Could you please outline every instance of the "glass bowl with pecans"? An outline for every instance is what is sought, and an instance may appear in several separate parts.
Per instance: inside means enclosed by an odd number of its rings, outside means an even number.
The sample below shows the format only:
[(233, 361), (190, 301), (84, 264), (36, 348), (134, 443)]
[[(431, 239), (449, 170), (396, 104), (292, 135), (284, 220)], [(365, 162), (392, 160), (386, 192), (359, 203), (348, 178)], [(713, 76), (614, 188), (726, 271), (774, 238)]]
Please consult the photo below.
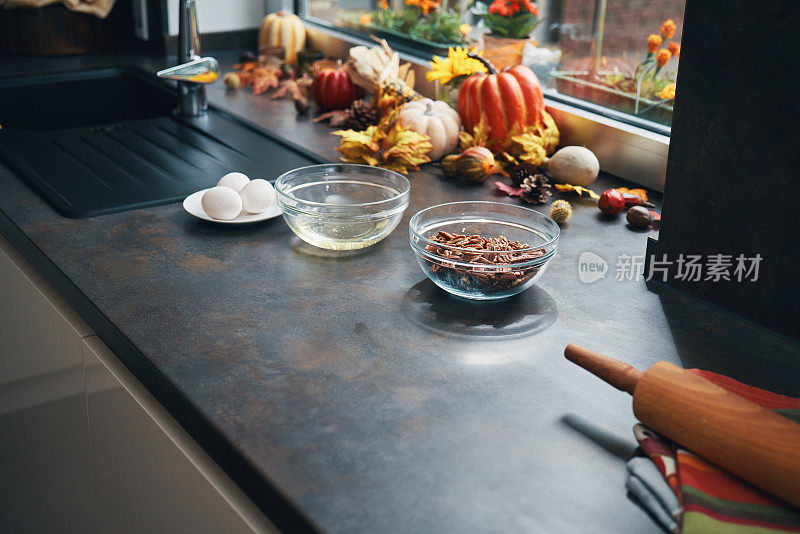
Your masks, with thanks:
[(485, 201), (468, 201), (440, 204), (420, 211), (411, 218), (409, 225), (410, 244), (422, 269), (434, 283), (449, 293), (469, 299), (488, 300), (505, 298), (519, 293), (534, 285), (544, 272), (549, 262), (556, 254), (560, 227), (550, 218), (532, 209), (505, 203)]

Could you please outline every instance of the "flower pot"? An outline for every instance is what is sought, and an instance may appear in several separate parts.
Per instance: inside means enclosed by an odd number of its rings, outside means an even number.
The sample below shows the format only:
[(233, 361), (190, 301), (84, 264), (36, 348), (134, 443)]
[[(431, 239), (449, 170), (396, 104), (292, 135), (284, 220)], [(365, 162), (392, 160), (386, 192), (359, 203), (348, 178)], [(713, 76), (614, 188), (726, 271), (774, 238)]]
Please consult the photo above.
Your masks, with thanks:
[(483, 35), (484, 47), (484, 56), (492, 62), (496, 68), (501, 69), (521, 64), (524, 45), (529, 42), (537, 45), (536, 41), (529, 38), (518, 39), (501, 37), (490, 34)]

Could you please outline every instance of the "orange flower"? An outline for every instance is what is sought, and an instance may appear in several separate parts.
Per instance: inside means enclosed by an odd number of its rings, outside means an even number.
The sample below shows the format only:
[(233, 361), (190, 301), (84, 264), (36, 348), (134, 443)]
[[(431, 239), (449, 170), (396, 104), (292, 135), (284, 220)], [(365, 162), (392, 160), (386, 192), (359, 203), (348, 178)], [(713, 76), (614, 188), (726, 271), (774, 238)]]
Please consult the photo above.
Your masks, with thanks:
[(659, 98), (666, 100), (670, 100), (675, 98), (676, 84), (669, 84), (662, 89), (658, 94)]
[(662, 48), (657, 52), (656, 59), (658, 65), (663, 66), (668, 62), (671, 57), (671, 54), (669, 50)]
[(510, 11), (508, 6), (506, 0), (494, 0), (488, 9), (489, 13), (496, 14), (503, 16), (506, 16), (510, 14)]
[(539, 11), (538, 13), (538, 8), (532, 4), (531, 0), (522, 0), (524, 6), (527, 11), (538, 17)]
[(663, 41), (660, 35), (652, 34), (648, 36), (647, 44), (648, 42), (648, 50), (651, 54), (656, 52), (661, 45)]
[(406, 5), (419, 7), (422, 10), (423, 14), (428, 14), (438, 8), (440, 4), (440, 0), (406, 0)]
[(367, 26), (368, 26), (372, 23), (370, 14), (367, 13), (360, 16), (358, 20), (360, 24)]
[(389, 8), (388, 1), (389, 0), (378, 0), (378, 5), (381, 9), (386, 10)]
[(669, 43), (668, 48), (673, 58), (674, 57), (679, 57), (680, 53), (680, 48), (681, 48), (680, 44), (677, 43), (673, 41)]
[(493, 0), (488, 9), (489, 13), (496, 14), (503, 16), (507, 16), (511, 17), (524, 10), (536, 16), (539, 14), (538, 8), (534, 6), (531, 0)]
[(673, 39), (677, 26), (672, 19), (667, 19), (662, 25), (660, 32), (663, 37), (669, 39)]

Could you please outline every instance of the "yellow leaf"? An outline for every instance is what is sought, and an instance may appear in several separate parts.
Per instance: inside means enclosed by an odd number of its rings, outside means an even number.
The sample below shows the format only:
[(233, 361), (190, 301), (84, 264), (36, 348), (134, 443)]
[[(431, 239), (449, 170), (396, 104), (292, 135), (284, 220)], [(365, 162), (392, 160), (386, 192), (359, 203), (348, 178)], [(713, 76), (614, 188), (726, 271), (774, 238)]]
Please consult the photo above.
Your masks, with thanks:
[(546, 141), (540, 136), (536, 135), (533, 130), (518, 135), (512, 136), (511, 139), (515, 146), (512, 147), (514, 153), (516, 153), (518, 158), (537, 166), (542, 164), (547, 154), (546, 147)]
[(460, 132), (459, 137), (460, 146), (462, 151), (472, 147), (479, 147), (486, 146), (490, 143), (489, 134), (488, 120), (485, 113), (482, 113), (480, 121), (473, 128), (472, 134), (466, 131)]
[(427, 154), (432, 150), (432, 145), (429, 141), (429, 137), (403, 127), (400, 123), (395, 123), (393, 127), (389, 130), (383, 142), (384, 151), (382, 156), (384, 163), (380, 166), (406, 175), (409, 170), (418, 170), (418, 165), (431, 161)]
[(380, 163), (379, 155), (380, 147), (380, 141), (387, 135), (375, 126), (371, 126), (364, 131), (346, 130), (341, 130), (333, 133), (342, 137), (342, 141), (340, 145), (337, 149), (343, 156), (342, 161), (349, 163), (360, 163), (374, 166)]
[(569, 192), (573, 191), (577, 193), (581, 196), (585, 193), (589, 196), (594, 199), (598, 199), (601, 197), (597, 193), (590, 189), (580, 186), (576, 186), (569, 184), (555, 184), (555, 188), (560, 192)]

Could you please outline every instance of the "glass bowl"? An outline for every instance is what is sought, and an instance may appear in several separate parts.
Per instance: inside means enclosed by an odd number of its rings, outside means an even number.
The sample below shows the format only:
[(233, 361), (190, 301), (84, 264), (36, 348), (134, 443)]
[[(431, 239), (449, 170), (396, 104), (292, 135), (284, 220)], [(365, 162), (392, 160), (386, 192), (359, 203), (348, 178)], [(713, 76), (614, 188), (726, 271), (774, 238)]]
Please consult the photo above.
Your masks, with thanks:
[[(452, 294), (470, 299), (485, 300), (505, 298), (519, 293), (534, 285), (544, 272), (549, 262), (556, 254), (560, 227), (550, 218), (529, 208), (503, 203), (484, 201), (470, 201), (441, 204), (420, 211), (412, 217), (409, 224), (410, 244), (422, 269), (435, 284)], [(502, 238), (506, 239), (481, 246), (481, 238)], [(449, 236), (465, 236), (460, 239)]]
[(300, 238), (313, 246), (333, 250), (355, 250), (370, 246), (382, 240), (396, 228), (409, 202), (410, 183), (404, 176), (392, 171), (363, 165), (343, 164), (322, 164), (295, 169), (280, 176), (275, 183), (278, 204), (289, 227)]

